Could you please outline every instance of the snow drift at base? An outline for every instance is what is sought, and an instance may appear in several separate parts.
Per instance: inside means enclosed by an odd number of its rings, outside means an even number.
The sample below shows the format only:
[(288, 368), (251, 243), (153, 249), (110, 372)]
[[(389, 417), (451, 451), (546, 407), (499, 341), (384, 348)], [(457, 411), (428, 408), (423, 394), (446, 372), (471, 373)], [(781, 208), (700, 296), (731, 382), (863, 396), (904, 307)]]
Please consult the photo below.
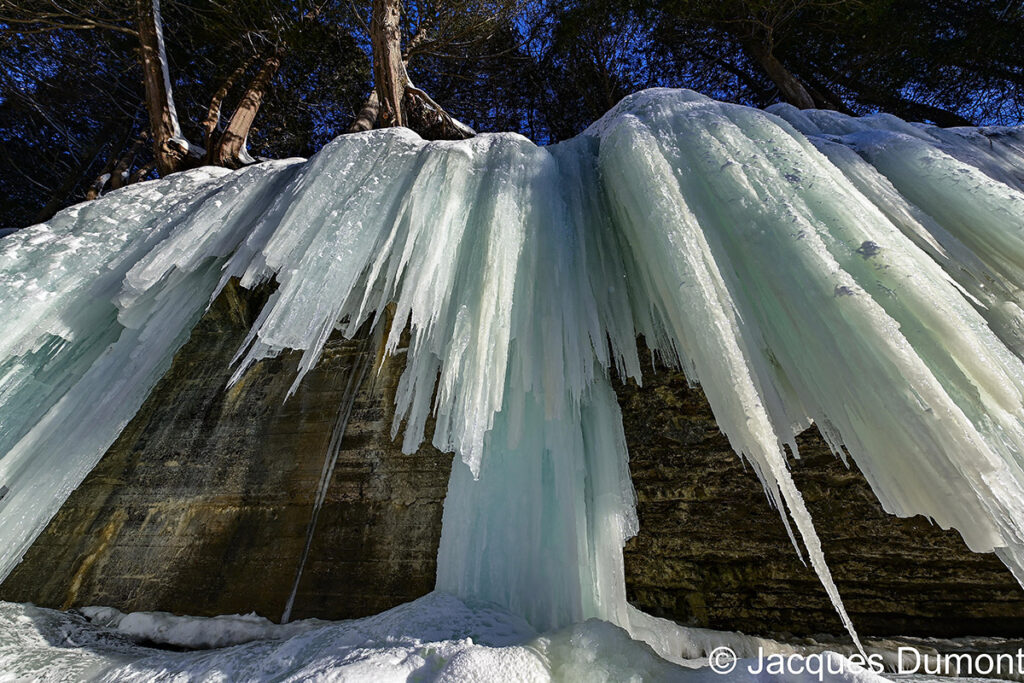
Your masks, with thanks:
[[(708, 659), (700, 657), (708, 643), (730, 644), (741, 657), (728, 680), (737, 682), (765, 680), (746, 671), (755, 666), (757, 649), (796, 655), (792, 661), (796, 670), (809, 655), (810, 668), (838, 672), (825, 680), (850, 683), (881, 683), (887, 679), (820, 646), (796, 648), (733, 634), (678, 628), (677, 649), (691, 659), (659, 657), (648, 645), (631, 639), (623, 629), (597, 619), (540, 635), (524, 620), (496, 607), (436, 592), (375, 616), (346, 622), (300, 621), (283, 626), (244, 616), (205, 618), (175, 617), (164, 614), (116, 614), (101, 608), (85, 608), (88, 618), (30, 606), (0, 602), (0, 671), (16, 680), (51, 681), (65, 680), (118, 683), (197, 680), (206, 681), (351, 681), (443, 683), (514, 681), (518, 683), (656, 681), (720, 683), (724, 678), (705, 667)], [(186, 642), (193, 647), (204, 648), (237, 639), (237, 646), (181, 652), (162, 650), (154, 646)], [(805, 673), (772, 678), (791, 683), (819, 683), (819, 675)]]
[(787, 455), (799, 458), (794, 437), (814, 422), (840, 457), (852, 456), (887, 510), (898, 515), (922, 514), (960, 531), (972, 551), (994, 551), (1024, 581), (1024, 302), (1024, 133), (1018, 129), (938, 129), (883, 116), (856, 118), (779, 106), (767, 113), (676, 90), (651, 90), (628, 97), (578, 138), (543, 149), (512, 133), (454, 142), (426, 142), (404, 129), (381, 130), (338, 138), (311, 159), (264, 163), (236, 172), (206, 168), (119, 190), (0, 240), (0, 454), (0, 578), (6, 574), (136, 411), (210, 301), (232, 277), (247, 288), (272, 279), (278, 284), (237, 356), (236, 382), (252, 364), (291, 348), (302, 351), (297, 384), (336, 328), (350, 336), (366, 323), (382, 326), (391, 353), (406, 329), (410, 340), (394, 429), (410, 452), (423, 440), (428, 416), (436, 416), (433, 444), (457, 454), (445, 505), (437, 589), (504, 606), (542, 632), (599, 617), (654, 642), (660, 637), (626, 604), (621, 545), (637, 529), (623, 433), (609, 375), (642, 379), (636, 337), (703, 387), (719, 425), (754, 470), (854, 637), (806, 508), (788, 472)]

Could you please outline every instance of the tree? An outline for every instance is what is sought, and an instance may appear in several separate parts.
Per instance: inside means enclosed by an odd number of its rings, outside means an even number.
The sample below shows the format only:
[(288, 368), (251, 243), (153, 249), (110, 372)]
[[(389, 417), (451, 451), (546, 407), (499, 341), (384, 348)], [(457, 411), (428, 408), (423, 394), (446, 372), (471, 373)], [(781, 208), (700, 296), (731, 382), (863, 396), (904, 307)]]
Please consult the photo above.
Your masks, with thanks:
[[(44, 220), (62, 206), (155, 175), (159, 149), (165, 172), (197, 163), (243, 164), (257, 155), (282, 156), (309, 155), (348, 125), (367, 81), (369, 62), (355, 38), (348, 3), (279, 2), (275, 0), (164, 0), (160, 9), (169, 32), (163, 36), (165, 60), (161, 63), (154, 22), (149, 22), (149, 75), (156, 74), (154, 93), (173, 93), (157, 106), (147, 109), (138, 28), (139, 5), (133, 0), (90, 2), (39, 0), (0, 0), (0, 137), (0, 213), (9, 226)], [(157, 144), (151, 128), (162, 136)], [(151, 4), (142, 3), (152, 18)], [(157, 113), (154, 127), (149, 109)]]
[(225, 129), (218, 133), (223, 99), (237, 80), (242, 76), (255, 59), (249, 55), (214, 94), (203, 122), (205, 148), (190, 141), (183, 134), (174, 102), (170, 69), (165, 50), (159, 0), (135, 0), (140, 50), (140, 58), (156, 166), (161, 176), (205, 163), (234, 168), (254, 162), (246, 148), (248, 135), (269, 86), (280, 65), (284, 45), (279, 36), (262, 59), (260, 66), (247, 87)]
[(308, 156), (339, 133), (405, 124), (429, 139), (467, 137), (473, 129), (520, 131), (542, 144), (578, 134), (628, 92), (651, 86), (688, 87), (720, 99), (761, 107), (779, 100), (855, 113), (883, 110), (910, 119), (946, 125), (1024, 121), (1024, 13), (1021, 0), (561, 0), (273, 0), (105, 0), (0, 0), (0, 212), (8, 226), (44, 219), (63, 206), (139, 180), (203, 163), (237, 167), (262, 157)]
[(965, 125), (971, 123), (1020, 123), (1024, 96), (1024, 10), (1020, 1), (986, 0), (873, 0), (842, 16), (841, 20), (820, 24), (814, 34), (802, 30), (787, 49), (820, 79), (843, 93), (854, 108), (882, 109), (909, 119), (930, 121), (940, 125)]
[(746, 56), (772, 83), (783, 100), (801, 108), (837, 108), (841, 103), (816, 89), (798, 75), (780, 54), (780, 50), (812, 15), (817, 22), (837, 21), (844, 13), (855, 10), (863, 4), (861, 0), (671, 0), (660, 4), (660, 11), (682, 22), (712, 30), (719, 34), (720, 42), (730, 42), (741, 47)]
[(662, 85), (692, 87), (717, 97), (762, 106), (781, 99), (797, 106), (835, 109), (850, 113), (884, 110), (906, 118), (948, 126), (975, 123), (1011, 123), (1021, 121), (1024, 66), (1024, 9), (1018, 0), (574, 0), (561, 12), (560, 30), (570, 33), (564, 45), (593, 42), (582, 16), (613, 32), (629, 21), (642, 24), (646, 58), (640, 67), (650, 80)]
[(373, 127), (408, 126), (427, 139), (461, 139), (476, 135), (473, 130), (453, 117), (424, 90), (414, 86), (409, 76), (409, 61), (421, 54), (452, 58), (453, 48), (464, 53), (476, 46), (486, 45), (511, 22), (520, 4), (514, 0), (497, 0), (493, 2), (438, 0), (409, 0), (403, 16), (401, 0), (373, 0), (368, 31), (373, 54), (374, 88), (350, 129), (353, 133)]
[[(135, 80), (127, 72), (134, 62), (126, 55), (137, 40), (127, 22), (116, 31), (101, 27), (111, 18), (100, 3), (96, 3), (93, 28), (69, 30), (56, 25), (67, 21), (63, 15), (23, 24), (0, 25), (0, 141), (0, 216), (6, 225), (18, 225), (48, 218), (74, 198), (83, 198), (87, 188), (118, 146), (126, 145), (143, 124)], [(9, 6), (0, 0), (0, 15), (6, 23)]]

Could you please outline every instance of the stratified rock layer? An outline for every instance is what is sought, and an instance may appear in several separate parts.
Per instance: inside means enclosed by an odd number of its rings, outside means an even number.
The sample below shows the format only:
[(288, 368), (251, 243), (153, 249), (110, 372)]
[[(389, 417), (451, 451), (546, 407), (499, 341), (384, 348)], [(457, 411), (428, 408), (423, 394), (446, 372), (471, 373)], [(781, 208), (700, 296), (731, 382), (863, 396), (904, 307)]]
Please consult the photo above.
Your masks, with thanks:
[[(226, 391), (230, 362), (260, 306), (232, 286), (214, 304), (138, 414), (79, 489), (75, 491), (0, 590), (1, 599), (65, 608), (93, 604), (112, 605), (124, 610), (158, 610), (201, 615), (256, 612), (276, 620), (282, 614), (293, 585), (307, 535), (314, 500), (343, 393), (358, 353), (366, 348), (358, 341), (330, 340), (316, 369), (308, 374), (294, 396), (284, 401), (294, 376), (298, 353), (260, 362), (236, 385)], [(433, 589), (442, 507), (452, 457), (426, 446), (414, 455), (403, 455), (389, 435), (400, 362), (389, 361), (361, 387), (356, 399), (299, 586), (292, 616), (336, 618), (369, 615), (420, 596)]]
[[(633, 383), (617, 386), (630, 453), (630, 465), (639, 501), (640, 533), (626, 545), (625, 560), (629, 600), (651, 613), (702, 626), (761, 634), (841, 633), (842, 627), (813, 570), (800, 562), (774, 509), (770, 509), (755, 476), (731, 449), (725, 436), (718, 430), (701, 390), (688, 388), (684, 375), (661, 368), (646, 375), (642, 390)], [(834, 457), (814, 428), (799, 437), (800, 459), (792, 462), (794, 477), (812, 513), (830, 567), (855, 625), (864, 635), (1024, 635), (1024, 593), (995, 555), (970, 553), (956, 531), (943, 531), (922, 517), (902, 519), (885, 514), (861, 473)]]
[[(296, 353), (260, 362), (234, 387), (225, 391), (231, 361), (262, 298), (230, 287), (214, 304), (134, 420), (33, 545), (23, 561), (0, 588), (0, 599), (66, 608), (91, 604), (204, 615), (254, 611), (277, 620), (287, 602), (306, 540), (314, 500), (344, 389), (360, 355), (378, 351), (364, 342), (333, 338), (294, 396), (284, 401), (297, 361)], [(690, 389), (681, 374), (661, 369), (646, 375), (644, 387), (617, 384), (638, 497), (641, 531), (625, 549), (627, 584), (633, 603), (654, 614), (704, 626), (763, 634), (840, 632), (840, 624), (813, 571), (801, 564), (755, 476), (728, 447), (699, 389)], [(422, 595), (433, 588), (442, 506), (452, 457), (425, 445), (415, 455), (404, 455), (389, 436), (395, 387), (402, 368), (401, 354), (370, 375), (357, 394), (296, 597), (293, 617), (347, 618), (368, 615)], [(861, 475), (834, 458), (816, 432), (803, 435), (793, 473), (814, 516), (831, 566), (855, 624), (865, 634), (1024, 635), (1024, 594), (996, 557), (969, 553), (955, 532), (943, 532), (921, 518), (899, 520), (884, 513)]]

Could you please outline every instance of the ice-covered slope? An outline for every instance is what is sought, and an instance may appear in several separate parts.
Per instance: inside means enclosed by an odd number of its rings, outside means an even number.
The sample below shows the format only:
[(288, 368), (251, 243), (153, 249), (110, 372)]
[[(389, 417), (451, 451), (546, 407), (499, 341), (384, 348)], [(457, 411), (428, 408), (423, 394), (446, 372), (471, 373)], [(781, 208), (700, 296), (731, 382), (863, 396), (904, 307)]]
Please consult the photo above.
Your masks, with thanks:
[(609, 382), (610, 369), (641, 380), (635, 335), (702, 385), (721, 428), (752, 465), (846, 620), (809, 517), (788, 473), (786, 447), (796, 456), (795, 436), (814, 420), (840, 456), (845, 445), (891, 513), (925, 515), (960, 530), (972, 550), (996, 552), (1024, 580), (1024, 313), (1024, 133), (1015, 129), (944, 131), (884, 117), (860, 119), (780, 108), (773, 115), (673, 89), (631, 95), (578, 138), (544, 149), (510, 133), (428, 144), (405, 129), (339, 137), (307, 162), (263, 164), (235, 173), (205, 169), (119, 191), (0, 240), (0, 305), (6, 330), (0, 342), (0, 482), (0, 576), (4, 576), (137, 409), (210, 298), (232, 276), (248, 287), (272, 278), (280, 283), (239, 352), (237, 380), (252, 363), (290, 348), (303, 351), (298, 383), (335, 327), (350, 333), (392, 308), (389, 351), (407, 326), (412, 334), (396, 412), (409, 450), (422, 440), (428, 414), (436, 414), (435, 445), (459, 453), (451, 477), (439, 554), (438, 588), (465, 597), (497, 601), (543, 630), (598, 617), (641, 631), (625, 602), (621, 547), (637, 527), (620, 418)]

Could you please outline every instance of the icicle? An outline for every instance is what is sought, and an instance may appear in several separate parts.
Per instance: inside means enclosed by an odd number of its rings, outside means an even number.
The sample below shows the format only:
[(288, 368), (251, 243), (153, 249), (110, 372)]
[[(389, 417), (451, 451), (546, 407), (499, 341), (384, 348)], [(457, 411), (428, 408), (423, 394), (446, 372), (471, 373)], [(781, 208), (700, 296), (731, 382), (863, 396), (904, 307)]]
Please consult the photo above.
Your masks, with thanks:
[(750, 462), (800, 552), (796, 533), (844, 623), (856, 640), (786, 459), (798, 433), (814, 422), (839, 456), (848, 450), (887, 510), (898, 515), (922, 514), (960, 531), (971, 549), (997, 552), (1020, 579), (1024, 574), (1024, 136), (1016, 129), (941, 130), (880, 115), (861, 119), (776, 106), (771, 114), (717, 102), (688, 91), (652, 90), (629, 97), (578, 138), (544, 149), (510, 133), (428, 144), (404, 129), (339, 137), (309, 161), (264, 164), (242, 171), (200, 170), (118, 191), (0, 240), (0, 309), (8, 332), (0, 341), (0, 539), (2, 578), (134, 413), (212, 297), (234, 276), (246, 287), (274, 279), (278, 285), (239, 352), (235, 381), (254, 363), (290, 348), (303, 351), (296, 384), (314, 364), (335, 329), (349, 336), (393, 307), (394, 322), (384, 348), (393, 353), (407, 328), (411, 339), (396, 398), (395, 436), (405, 422), (404, 451), (417, 449), (433, 412), (435, 445), (458, 453), (445, 506), (438, 575), (439, 588), (502, 603), (545, 628), (597, 616), (659, 639), (625, 603), (621, 545), (637, 529), (621, 422), (610, 385), (611, 372), (641, 381), (636, 336), (642, 333), (653, 354), (702, 384), (717, 420), (737, 452)]

